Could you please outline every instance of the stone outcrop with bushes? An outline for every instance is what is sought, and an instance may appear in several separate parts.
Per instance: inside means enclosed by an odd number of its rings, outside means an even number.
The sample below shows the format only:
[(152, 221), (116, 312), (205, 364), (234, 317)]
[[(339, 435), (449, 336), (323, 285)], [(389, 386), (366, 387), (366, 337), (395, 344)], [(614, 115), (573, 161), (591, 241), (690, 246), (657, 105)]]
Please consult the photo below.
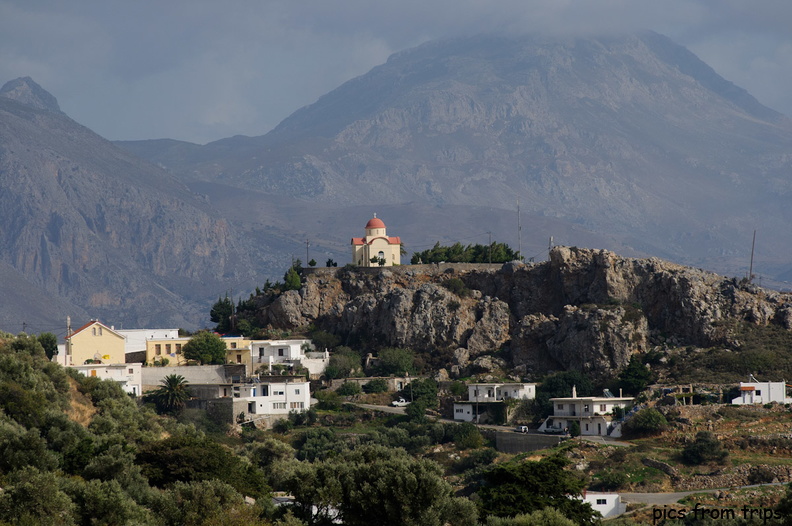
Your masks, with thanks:
[(349, 344), (372, 347), (383, 346), (409, 347), (461, 372), (481, 356), (495, 355), (517, 374), (530, 375), (556, 370), (578, 369), (596, 378), (608, 378), (625, 367), (633, 354), (659, 348), (660, 339), (682, 345), (705, 347), (719, 345), (740, 348), (731, 329), (739, 322), (792, 328), (792, 303), (789, 295), (765, 290), (746, 282), (656, 259), (625, 258), (608, 251), (555, 246), (548, 261), (535, 264), (510, 263), (503, 265), (440, 264), (377, 268), (310, 269), (305, 272), (301, 290), (285, 292), (257, 313), (258, 318), (273, 328), (290, 330), (311, 325), (339, 335)]

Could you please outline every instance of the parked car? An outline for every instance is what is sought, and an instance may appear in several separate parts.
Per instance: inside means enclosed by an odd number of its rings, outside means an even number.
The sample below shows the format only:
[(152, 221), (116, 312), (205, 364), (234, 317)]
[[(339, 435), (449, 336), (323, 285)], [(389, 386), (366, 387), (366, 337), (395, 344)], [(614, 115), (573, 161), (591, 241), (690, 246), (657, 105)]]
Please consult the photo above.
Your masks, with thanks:
[(515, 430), (515, 432), (522, 433), (528, 433), (528, 427), (523, 425), (521, 426), (517, 426)]
[(400, 399), (391, 402), (391, 406), (398, 407), (403, 407), (409, 405), (410, 402), (409, 402), (402, 398), (398, 398)]

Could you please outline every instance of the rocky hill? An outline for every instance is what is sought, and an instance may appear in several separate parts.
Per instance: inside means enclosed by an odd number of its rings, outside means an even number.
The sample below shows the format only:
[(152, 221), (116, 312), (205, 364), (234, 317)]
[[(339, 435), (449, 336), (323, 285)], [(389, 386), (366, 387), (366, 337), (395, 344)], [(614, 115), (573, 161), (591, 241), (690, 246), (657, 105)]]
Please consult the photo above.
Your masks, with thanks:
[(65, 326), (67, 314), (77, 323), (89, 315), (129, 326), (193, 326), (206, 316), (208, 303), (228, 287), (253, 280), (250, 258), (226, 220), (214, 213), (205, 201), (201, 201), (171, 175), (117, 147), (68, 118), (59, 110), (56, 99), (27, 77), (7, 83), (0, 91), (0, 276), (4, 277), (0, 286), (0, 317), (6, 330), (23, 330), (16, 322), (25, 321), (31, 331)]
[(313, 325), (344, 337), (346, 341), (370, 350), (386, 346), (401, 346), (428, 353), (434, 366), (447, 368), (452, 375), (501, 368), (514, 374), (532, 376), (554, 370), (580, 370), (602, 380), (622, 370), (633, 354), (682, 346), (741, 348), (728, 327), (740, 322), (761, 326), (773, 325), (792, 330), (792, 296), (764, 290), (747, 283), (655, 259), (625, 258), (604, 250), (555, 247), (548, 262), (533, 264), (480, 265), (458, 264), (422, 265), (381, 269), (320, 269), (307, 272), (302, 290), (286, 292), (257, 312), (258, 321), (285, 330)]
[[(260, 137), (234, 137), (199, 147), (150, 141), (125, 145), (161, 164), (189, 183), (202, 181), (334, 204), (336, 208), (356, 204), (399, 205), (395, 215), (411, 216), (414, 206), (443, 206), (447, 212), (436, 224), (406, 224), (399, 234), (408, 242), (424, 245), (464, 232), (492, 230), (508, 214), (510, 228), (497, 236), (514, 244), (514, 210), (519, 197), (527, 228), (524, 233), (530, 256), (553, 234), (560, 243), (593, 247), (593, 234), (603, 237), (594, 245), (628, 254), (651, 255), (732, 275), (746, 275), (754, 228), (759, 230), (761, 273), (785, 280), (792, 267), (792, 233), (785, 227), (791, 220), (788, 146), (792, 140), (792, 123), (716, 73), (686, 49), (657, 34), (649, 32), (615, 38), (471, 37), (432, 42), (393, 55), (386, 63), (345, 84), (291, 115), (270, 133)], [(488, 206), (491, 222), (485, 229), (468, 215), (469, 208)], [(569, 232), (570, 224), (589, 232)]]

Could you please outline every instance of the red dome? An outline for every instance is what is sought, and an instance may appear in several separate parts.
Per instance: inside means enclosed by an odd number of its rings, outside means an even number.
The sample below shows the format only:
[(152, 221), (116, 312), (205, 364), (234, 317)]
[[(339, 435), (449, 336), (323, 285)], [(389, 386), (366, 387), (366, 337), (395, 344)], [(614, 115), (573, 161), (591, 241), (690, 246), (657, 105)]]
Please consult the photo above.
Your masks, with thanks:
[(382, 228), (382, 229), (386, 228), (384, 222), (380, 219), (375, 217), (368, 221), (368, 222), (365, 227), (365, 229), (377, 229)]

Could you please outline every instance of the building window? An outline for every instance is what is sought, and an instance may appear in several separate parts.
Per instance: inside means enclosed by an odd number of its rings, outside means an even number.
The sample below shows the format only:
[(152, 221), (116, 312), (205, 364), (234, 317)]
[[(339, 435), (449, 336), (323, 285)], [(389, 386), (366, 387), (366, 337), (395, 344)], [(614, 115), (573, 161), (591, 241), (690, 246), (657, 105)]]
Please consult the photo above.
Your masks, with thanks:
[(286, 355), (285, 354), (286, 349), (284, 348), (279, 348), (278, 351), (278, 356), (282, 357)]
[(596, 504), (599, 505), (605, 505), (607, 504), (607, 500), (605, 499), (596, 499)]
[(454, 410), (456, 411), (454, 412), (458, 413), (462, 413), (465, 411), (461, 408), (458, 408)]
[(302, 402), (291, 402), (290, 407), (292, 409), (303, 409), (304, 407), (304, 403)]
[(761, 396), (761, 390), (756, 390), (755, 392), (756, 396)]
[(166, 354), (170, 354), (171, 352), (171, 344), (165, 344), (165, 350)]
[(284, 402), (277, 402), (273, 403), (273, 409), (286, 409), (286, 403)]
[(235, 342), (231, 342), (230, 347), (232, 349), (236, 349), (237, 347), (237, 343)]
[(285, 392), (283, 391), (273, 391), (273, 395), (276, 396), (281, 396), (285, 395)]
[(589, 424), (585, 424), (585, 431), (589, 431)]
[(607, 408), (605, 404), (600, 404), (600, 412), (604, 412), (603, 413), (607, 412)]
[(236, 357), (238, 365), (242, 363), (242, 356), (241, 354), (237, 354)]
[(298, 388), (299, 389), (295, 389), (295, 394), (298, 395), (300, 394), (300, 389)]
[(133, 374), (134, 370), (135, 369), (130, 368), (129, 370), (128, 368), (128, 374), (131, 374), (129, 375)]
[(563, 410), (564, 408), (564, 404), (557, 404), (557, 409), (559, 410)]
[(589, 412), (589, 405), (587, 404), (585, 404), (583, 409), (585, 413), (586, 412)]
[(162, 355), (161, 354), (161, 344), (155, 344), (155, 354), (158, 356)]
[(182, 344), (177, 343), (176, 345), (175, 343), (175, 350), (176, 354), (181, 354), (182, 350)]
[(96, 375), (96, 370), (91, 370), (90, 375), (92, 377), (96, 377), (97, 373)]
[(100, 337), (101, 336), (103, 332), (102, 329), (101, 325), (98, 329), (98, 333)]
[(95, 326), (93, 329), (92, 327), (92, 335), (95, 336), (97, 335), (96, 328)]

